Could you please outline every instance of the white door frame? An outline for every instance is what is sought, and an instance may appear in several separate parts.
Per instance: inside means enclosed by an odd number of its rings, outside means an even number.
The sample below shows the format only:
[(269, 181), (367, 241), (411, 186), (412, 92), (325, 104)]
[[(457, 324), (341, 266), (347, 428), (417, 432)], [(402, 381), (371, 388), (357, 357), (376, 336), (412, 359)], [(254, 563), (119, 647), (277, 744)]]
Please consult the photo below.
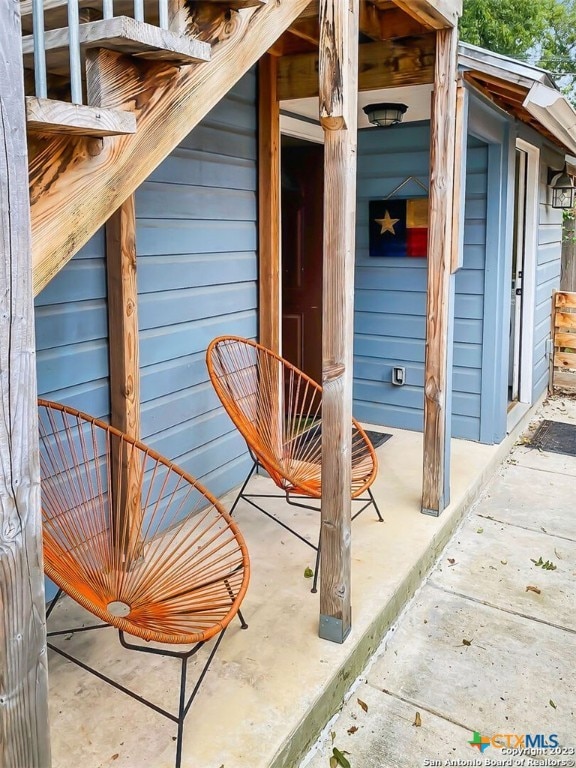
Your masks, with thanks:
[(526, 222), (524, 236), (524, 259), (522, 283), (522, 318), (520, 379), (519, 402), (532, 404), (535, 307), (536, 293), (536, 277), (538, 242), (539, 208), (540, 204), (540, 149), (522, 139), (518, 138), (516, 142), (516, 148), (527, 153), (526, 199)]

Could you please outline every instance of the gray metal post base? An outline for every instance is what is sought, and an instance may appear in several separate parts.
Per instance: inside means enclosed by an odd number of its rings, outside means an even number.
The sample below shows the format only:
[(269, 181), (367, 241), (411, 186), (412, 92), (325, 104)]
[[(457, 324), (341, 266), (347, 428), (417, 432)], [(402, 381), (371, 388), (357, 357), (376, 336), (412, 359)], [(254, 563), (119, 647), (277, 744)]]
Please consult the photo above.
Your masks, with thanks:
[(351, 630), (351, 625), (349, 624), (345, 626), (342, 620), (329, 616), (320, 615), (319, 632), (319, 637), (322, 639), (341, 644), (345, 642)]
[(430, 509), (422, 507), (421, 509), (421, 513), (425, 515), (436, 517), (440, 517), (440, 513), (438, 510)]

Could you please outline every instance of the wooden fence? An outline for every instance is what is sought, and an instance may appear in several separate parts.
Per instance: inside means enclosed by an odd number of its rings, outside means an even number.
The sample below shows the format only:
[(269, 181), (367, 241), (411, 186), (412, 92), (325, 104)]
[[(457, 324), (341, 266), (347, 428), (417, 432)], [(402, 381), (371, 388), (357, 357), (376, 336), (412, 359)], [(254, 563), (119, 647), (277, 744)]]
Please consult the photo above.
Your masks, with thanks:
[(554, 294), (552, 299), (553, 303), (552, 315), (553, 319), (553, 351), (550, 369), (550, 389), (552, 393), (559, 391), (576, 393), (576, 292), (559, 291)]

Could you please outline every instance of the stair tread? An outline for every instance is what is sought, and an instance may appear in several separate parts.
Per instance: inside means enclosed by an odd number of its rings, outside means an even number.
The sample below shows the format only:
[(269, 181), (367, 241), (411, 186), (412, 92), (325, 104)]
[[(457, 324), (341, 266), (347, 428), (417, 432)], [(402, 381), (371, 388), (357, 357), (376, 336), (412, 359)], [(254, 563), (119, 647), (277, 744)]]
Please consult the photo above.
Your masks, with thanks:
[[(80, 44), (83, 49), (98, 47), (111, 49), (130, 55), (137, 55), (141, 57), (183, 63), (210, 61), (210, 46), (205, 42), (158, 28), (145, 22), (140, 22), (124, 15), (110, 19), (106, 19), (80, 24), (79, 29)], [(57, 74), (64, 74), (68, 71), (69, 63), (68, 41), (70, 32), (66, 28), (45, 31), (45, 45), (48, 71)], [(25, 67), (33, 67), (33, 36), (23, 36), (23, 50)]]
[[(63, 28), (67, 25), (67, 0), (44, 0), (45, 29)], [(252, 7), (266, 4), (269, 0), (213, 0), (211, 1), (236, 10), (243, 8)], [(21, 0), (21, 16), (23, 33), (32, 33), (32, 0)], [(158, 24), (158, 0), (144, 0), (144, 8), (145, 18), (149, 23)], [(133, 0), (115, 0), (114, 5), (115, 14), (119, 16), (123, 15), (130, 16), (133, 12), (134, 4)], [(87, 8), (102, 12), (102, 0), (77, 0), (80, 10)]]
[(34, 97), (26, 97), (27, 126), (30, 133), (56, 133), (98, 137), (136, 133), (136, 119), (134, 114), (125, 110), (77, 105), (66, 102), (49, 99), (41, 99)]

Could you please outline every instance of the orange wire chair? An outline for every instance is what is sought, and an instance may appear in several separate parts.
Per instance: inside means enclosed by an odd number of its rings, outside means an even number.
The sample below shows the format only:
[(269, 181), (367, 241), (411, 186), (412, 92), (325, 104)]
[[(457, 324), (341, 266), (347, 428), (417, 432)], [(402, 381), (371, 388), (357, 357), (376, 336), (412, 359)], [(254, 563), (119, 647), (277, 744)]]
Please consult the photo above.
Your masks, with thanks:
[[(66, 406), (39, 400), (40, 454), (45, 572), (60, 588), (47, 613), (47, 619), (63, 591), (105, 623), (48, 633), (49, 637), (109, 626), (117, 628), (124, 648), (180, 659), (181, 665), (178, 715), (168, 712), (90, 667), (53, 644), (48, 647), (178, 724), (175, 766), (180, 767), (184, 719), (230, 622), (237, 614), (244, 629), (246, 625), (239, 609), (249, 581), (249, 561), (246, 546), (238, 527), (216, 499), (188, 474), (146, 446), (98, 420)], [(208, 641), (217, 637), (190, 697), (186, 697), (187, 661)], [(125, 639), (125, 633), (150, 642), (194, 645), (189, 651), (177, 651), (131, 643)]]
[[(296, 367), (256, 342), (236, 336), (223, 336), (212, 340), (207, 351), (207, 365), (211, 381), (226, 411), (244, 438), (254, 463), (231, 509), (231, 515), (241, 498), (273, 519), (316, 551), (316, 562), (312, 592), (316, 592), (320, 551), (320, 540), (316, 546), (255, 502), (254, 498), (272, 498), (274, 494), (246, 494), (245, 490), (254, 472), (261, 466), (283, 492), (287, 502), (294, 506), (318, 509), (297, 501), (293, 497), (321, 499), (321, 453), (322, 449), (321, 422), (321, 387)], [(371, 442), (358, 422), (352, 420), (352, 458), (351, 499), (366, 503), (354, 514), (352, 520), (373, 504), (379, 520), (383, 520), (370, 488), (377, 474), (377, 458)], [(360, 498), (365, 491), (369, 497)]]

